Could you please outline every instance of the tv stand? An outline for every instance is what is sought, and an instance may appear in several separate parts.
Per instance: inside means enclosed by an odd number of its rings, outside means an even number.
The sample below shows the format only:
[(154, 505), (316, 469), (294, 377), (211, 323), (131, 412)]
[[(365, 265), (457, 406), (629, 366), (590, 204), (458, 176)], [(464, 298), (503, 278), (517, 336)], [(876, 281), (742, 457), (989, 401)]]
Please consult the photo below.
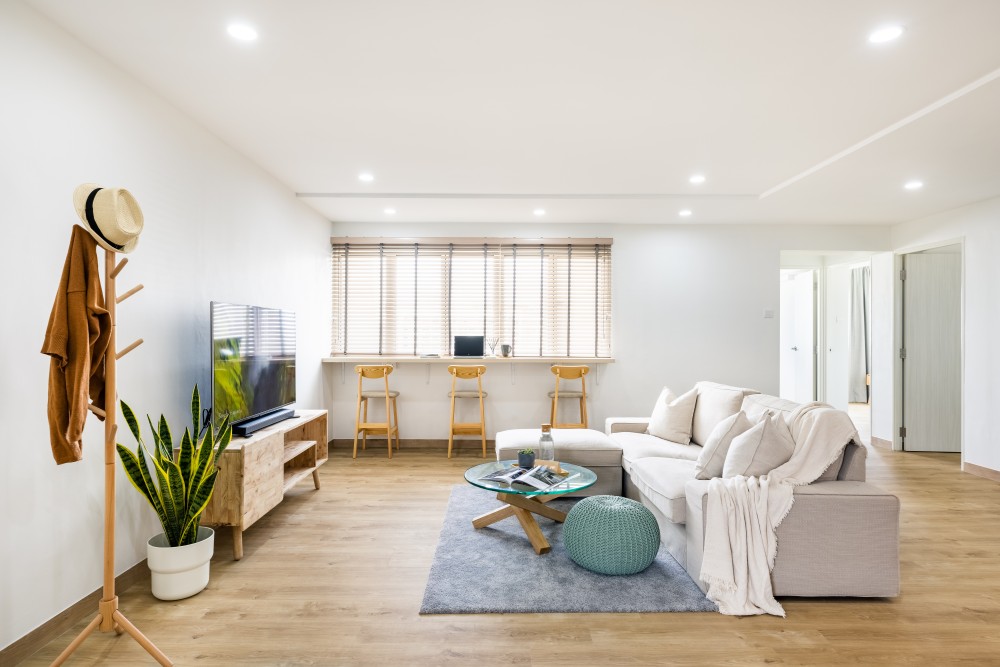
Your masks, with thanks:
[(266, 427), (288, 419), (293, 418), (295, 414), (293, 410), (289, 408), (279, 408), (255, 418), (242, 421), (237, 424), (233, 425), (233, 435), (245, 438)]
[(288, 491), (311, 473), (315, 490), (320, 488), (318, 468), (328, 460), (327, 410), (300, 410), (276, 425), (265, 426), (249, 437), (234, 437), (217, 464), (219, 471), (215, 490), (202, 516), (203, 525), (228, 526), (232, 528), (234, 559), (239, 560), (243, 557), (243, 532), (280, 502)]

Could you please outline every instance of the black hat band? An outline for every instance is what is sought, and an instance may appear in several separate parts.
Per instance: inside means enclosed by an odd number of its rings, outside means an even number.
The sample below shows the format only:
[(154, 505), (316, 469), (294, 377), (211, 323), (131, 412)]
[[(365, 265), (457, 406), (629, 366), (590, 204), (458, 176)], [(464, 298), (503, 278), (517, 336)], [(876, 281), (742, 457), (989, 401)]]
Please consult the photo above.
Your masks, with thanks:
[(106, 237), (97, 224), (93, 212), (93, 204), (96, 194), (104, 188), (96, 188), (90, 194), (86, 202), (85, 211), (87, 221), (92, 231), (111, 247), (118, 251), (123, 250), (124, 246), (115, 243)]

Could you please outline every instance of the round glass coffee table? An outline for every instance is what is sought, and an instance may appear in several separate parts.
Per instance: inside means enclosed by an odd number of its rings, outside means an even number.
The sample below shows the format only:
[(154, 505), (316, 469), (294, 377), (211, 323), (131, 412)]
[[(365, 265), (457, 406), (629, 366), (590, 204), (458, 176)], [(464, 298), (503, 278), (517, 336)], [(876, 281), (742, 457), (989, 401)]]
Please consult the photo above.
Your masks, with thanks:
[(561, 470), (566, 472), (565, 481), (545, 489), (534, 488), (526, 483), (510, 483), (493, 479), (483, 479), (489, 474), (516, 470), (516, 461), (507, 460), (484, 463), (473, 467), (465, 472), (465, 480), (476, 487), (497, 492), (497, 499), (504, 503), (502, 507), (473, 519), (473, 528), (479, 529), (511, 516), (516, 517), (537, 554), (541, 555), (549, 552), (551, 548), (535, 518), (535, 514), (560, 522), (565, 522), (566, 513), (547, 506), (546, 503), (560, 496), (590, 487), (597, 481), (595, 472), (581, 466), (567, 463), (560, 463)]

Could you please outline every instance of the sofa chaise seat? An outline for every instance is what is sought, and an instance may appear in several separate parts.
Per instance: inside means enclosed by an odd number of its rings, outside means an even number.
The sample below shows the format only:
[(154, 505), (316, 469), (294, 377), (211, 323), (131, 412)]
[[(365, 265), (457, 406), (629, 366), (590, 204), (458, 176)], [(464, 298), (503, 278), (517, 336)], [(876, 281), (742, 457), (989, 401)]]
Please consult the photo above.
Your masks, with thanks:
[[(597, 481), (591, 487), (571, 494), (575, 496), (610, 495), (622, 496), (622, 448), (605, 434), (599, 431), (590, 429), (552, 429), (556, 460), (577, 464), (592, 470), (597, 476)], [(497, 460), (515, 460), (519, 450), (525, 448), (536, 449), (541, 433), (541, 429), (511, 429), (497, 432), (495, 438), (495, 447)]]

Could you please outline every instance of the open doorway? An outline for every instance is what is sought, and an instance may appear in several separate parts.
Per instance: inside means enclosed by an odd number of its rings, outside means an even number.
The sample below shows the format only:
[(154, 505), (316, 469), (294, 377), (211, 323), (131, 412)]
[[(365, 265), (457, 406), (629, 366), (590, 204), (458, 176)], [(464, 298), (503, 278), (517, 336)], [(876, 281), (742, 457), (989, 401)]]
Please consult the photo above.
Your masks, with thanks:
[(872, 360), (872, 252), (835, 251), (825, 252), (787, 251), (782, 253), (780, 292), (780, 396), (798, 402), (820, 400), (849, 413), (864, 443), (871, 443), (871, 411), (874, 378)]
[(826, 371), (825, 401), (838, 408), (847, 411), (865, 442), (870, 442), (871, 428), (871, 405), (870, 401), (871, 373), (871, 259), (860, 261), (849, 261), (829, 264), (826, 269), (826, 352), (825, 363)]
[(850, 266), (848, 276), (848, 315), (847, 319), (848, 337), (847, 351), (848, 355), (848, 399), (848, 411), (863, 440), (867, 442), (871, 442), (871, 379), (872, 375), (871, 354), (871, 266), (869, 261), (864, 263)]

